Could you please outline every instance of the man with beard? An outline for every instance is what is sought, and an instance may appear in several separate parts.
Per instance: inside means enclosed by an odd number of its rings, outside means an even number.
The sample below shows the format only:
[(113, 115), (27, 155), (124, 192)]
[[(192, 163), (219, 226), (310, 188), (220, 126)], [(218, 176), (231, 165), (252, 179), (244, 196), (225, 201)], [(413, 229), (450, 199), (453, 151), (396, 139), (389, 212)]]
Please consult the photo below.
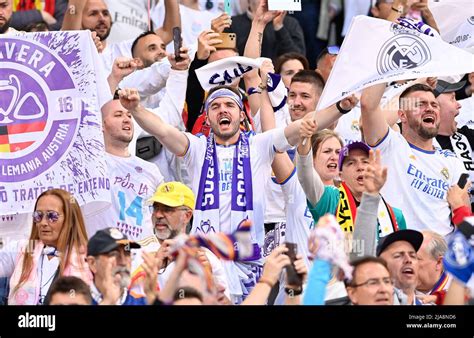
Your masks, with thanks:
[(264, 184), (270, 172), (270, 167), (276, 152), (288, 150), (300, 140), (299, 130), (301, 122), (297, 121), (283, 128), (256, 135), (252, 133), (240, 132), (240, 124), (244, 117), (243, 104), (239, 93), (235, 88), (228, 86), (217, 86), (210, 90), (205, 104), (208, 120), (212, 131), (209, 137), (198, 137), (188, 133), (184, 133), (164, 122), (160, 118), (141, 106), (138, 92), (133, 89), (125, 89), (120, 92), (121, 103), (131, 112), (138, 123), (173, 153), (184, 158), (197, 200), (194, 215), (192, 232), (205, 234), (217, 232), (233, 233), (244, 219), (249, 218), (255, 225), (250, 229), (254, 251), (249, 263), (229, 262), (224, 265), (234, 303), (240, 303), (254, 287), (262, 271), (262, 262), (260, 254), (264, 236), (263, 215), (265, 208), (264, 198), (260, 194), (265, 191)]
[[(70, 0), (69, 3), (76, 9), (72, 15), (66, 14), (62, 29), (67, 30), (87, 29), (96, 33), (102, 44), (103, 49), (99, 51), (103, 61), (107, 75), (111, 71), (114, 60), (118, 57), (122, 56), (131, 57), (132, 55), (131, 47), (134, 40), (126, 40), (119, 43), (108, 43), (107, 39), (110, 33), (112, 26), (112, 18), (107, 5), (103, 0)], [(166, 12), (166, 19), (163, 26), (155, 31), (165, 44), (171, 42), (173, 37), (172, 28), (180, 25), (179, 6), (176, 0), (165, 0)]]
[(444, 235), (452, 232), (450, 210), (446, 197), (449, 187), (456, 184), (463, 171), (463, 165), (450, 150), (439, 150), (433, 146), (433, 139), (438, 133), (440, 122), (440, 106), (431, 87), (423, 84), (416, 84), (405, 89), (400, 96), (398, 114), (402, 128), (401, 135), (390, 129), (382, 113), (380, 106), (380, 101), (385, 89), (385, 84), (380, 84), (365, 89), (362, 94), (361, 101), (363, 130), (365, 141), (370, 145), (381, 150), (383, 164), (388, 167), (388, 179), (381, 192), (388, 202), (393, 206), (402, 210), (407, 222), (407, 227), (419, 230), (429, 229)]
[(106, 154), (106, 160), (109, 174), (112, 206), (97, 214), (86, 219), (86, 227), (89, 236), (106, 226), (110, 226), (118, 228), (131, 239), (136, 240), (144, 238), (153, 234), (153, 227), (151, 223), (151, 212), (145, 203), (152, 195), (156, 188), (164, 179), (156, 165), (129, 154), (129, 144), (133, 138), (134, 128), (130, 112), (122, 106), (119, 100), (115, 98), (104, 105), (102, 109), (104, 139)]
[(10, 28), (10, 24), (12, 15), (12, 0), (0, 0), (0, 34), (7, 34), (13, 31), (16, 31), (12, 28)]
[[(155, 259), (156, 257), (159, 270), (158, 283), (160, 289), (164, 288), (169, 278), (171, 273), (175, 267), (174, 258), (169, 255), (169, 249), (172, 244), (175, 237), (186, 233), (186, 228), (191, 220), (196, 202), (194, 194), (191, 189), (181, 182), (167, 182), (160, 185), (152, 196), (148, 201), (152, 210), (151, 220), (154, 227), (154, 235), (139, 241), (143, 251), (148, 252), (156, 252)], [(227, 297), (230, 297), (228, 283), (223, 266), (219, 259), (210, 251), (206, 249), (201, 249), (199, 253), (199, 259), (205, 266), (209, 266), (221, 293)], [(141, 266), (142, 262), (141, 256), (137, 255), (132, 262), (132, 274), (133, 286), (137, 285), (140, 288), (138, 281), (142, 270)], [(138, 293), (142, 292), (140, 289), (136, 289)]]
[(130, 240), (116, 228), (107, 228), (97, 232), (89, 239), (87, 250), (87, 261), (94, 276), (94, 281), (91, 290), (94, 305), (146, 305), (146, 298), (144, 297), (135, 295), (127, 289), (130, 283), (131, 257), (131, 249), (136, 249), (141, 248), (139, 244)]

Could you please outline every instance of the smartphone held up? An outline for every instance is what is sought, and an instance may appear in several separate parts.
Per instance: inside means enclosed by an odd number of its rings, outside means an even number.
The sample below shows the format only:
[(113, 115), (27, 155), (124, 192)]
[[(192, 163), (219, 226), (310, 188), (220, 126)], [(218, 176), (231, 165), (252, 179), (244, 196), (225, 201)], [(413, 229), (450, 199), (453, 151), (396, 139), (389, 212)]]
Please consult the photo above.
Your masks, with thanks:
[(179, 27), (174, 27), (173, 29), (173, 33), (174, 53), (176, 62), (179, 62), (183, 60), (183, 59), (180, 55), (180, 50), (182, 46), (181, 28)]
[(302, 275), (297, 273), (294, 263), (297, 259), (296, 257), (297, 255), (297, 245), (296, 243), (292, 243), (286, 242), (285, 244), (288, 249), (288, 252), (286, 253), (289, 257), (291, 261), (291, 265), (286, 266), (287, 280), (287, 284), (292, 286), (301, 287), (303, 283), (303, 277)]

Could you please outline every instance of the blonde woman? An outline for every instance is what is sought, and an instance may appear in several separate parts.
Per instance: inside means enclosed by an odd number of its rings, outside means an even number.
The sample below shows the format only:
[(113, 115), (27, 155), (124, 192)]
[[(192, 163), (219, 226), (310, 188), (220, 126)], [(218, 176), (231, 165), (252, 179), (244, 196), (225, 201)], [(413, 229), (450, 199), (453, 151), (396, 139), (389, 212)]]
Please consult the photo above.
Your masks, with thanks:
[(43, 192), (37, 199), (33, 214), (33, 222), (30, 236), (28, 242), (13, 242), (0, 252), (0, 277), (10, 277), (9, 305), (41, 305), (53, 281), (60, 276), (75, 276), (81, 278), (89, 285), (93, 278), (85, 259), (86, 255), (87, 237), (82, 214), (78, 203), (68, 192), (58, 189), (54, 189)]

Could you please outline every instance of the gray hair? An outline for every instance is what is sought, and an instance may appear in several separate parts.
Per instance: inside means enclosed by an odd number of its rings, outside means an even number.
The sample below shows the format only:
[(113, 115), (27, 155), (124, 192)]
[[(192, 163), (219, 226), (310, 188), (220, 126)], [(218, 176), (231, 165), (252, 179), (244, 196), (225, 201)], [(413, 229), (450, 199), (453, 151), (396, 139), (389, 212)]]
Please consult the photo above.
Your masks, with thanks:
[(424, 238), (428, 238), (429, 242), (427, 244), (425, 249), (428, 254), (434, 259), (436, 260), (440, 257), (444, 256), (447, 250), (447, 244), (443, 236), (439, 234), (436, 232), (429, 230), (426, 230), (422, 231)]

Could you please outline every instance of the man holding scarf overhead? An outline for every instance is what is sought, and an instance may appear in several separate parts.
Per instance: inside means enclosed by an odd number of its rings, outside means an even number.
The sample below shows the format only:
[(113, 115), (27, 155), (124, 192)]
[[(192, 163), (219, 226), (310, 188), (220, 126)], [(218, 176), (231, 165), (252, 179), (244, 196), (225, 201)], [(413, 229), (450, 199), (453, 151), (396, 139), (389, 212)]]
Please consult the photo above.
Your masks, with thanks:
[[(240, 123), (244, 118), (243, 105), (238, 91), (228, 86), (218, 86), (210, 90), (206, 103), (207, 118), (212, 131), (209, 137), (198, 137), (188, 133), (182, 133), (177, 129), (163, 122), (160, 118), (148, 111), (139, 104), (139, 97), (136, 90), (126, 89), (120, 92), (121, 102), (133, 115), (137, 122), (148, 132), (158, 138), (161, 143), (173, 153), (184, 158), (197, 199), (193, 222), (192, 233), (202, 233), (206, 234), (216, 232), (232, 233), (237, 229), (242, 220), (247, 218), (253, 221), (251, 235), (255, 253), (260, 257), (260, 249), (263, 244), (264, 236), (263, 216), (265, 207), (262, 192), (276, 151), (283, 152), (299, 142), (301, 121), (294, 122), (285, 128), (277, 129), (257, 135), (253, 132), (245, 133), (240, 130)], [(239, 303), (248, 295), (259, 279), (262, 269), (262, 258), (246, 262), (224, 262), (233, 302)]]

